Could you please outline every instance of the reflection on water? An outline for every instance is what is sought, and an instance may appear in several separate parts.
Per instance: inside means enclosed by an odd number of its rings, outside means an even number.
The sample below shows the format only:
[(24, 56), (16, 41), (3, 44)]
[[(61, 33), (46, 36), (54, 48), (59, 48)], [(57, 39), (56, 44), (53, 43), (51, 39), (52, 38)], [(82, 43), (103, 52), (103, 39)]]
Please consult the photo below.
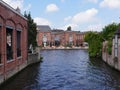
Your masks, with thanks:
[(111, 68), (102, 61), (103, 60), (97, 59), (90, 59), (86, 50), (45, 50), (41, 52), (43, 57), (43, 61), (41, 64), (37, 64), (33, 65), (32, 66), (27, 68), (17, 75), (7, 83), (4, 85), (0, 87), (0, 90), (120, 90), (120, 73)]

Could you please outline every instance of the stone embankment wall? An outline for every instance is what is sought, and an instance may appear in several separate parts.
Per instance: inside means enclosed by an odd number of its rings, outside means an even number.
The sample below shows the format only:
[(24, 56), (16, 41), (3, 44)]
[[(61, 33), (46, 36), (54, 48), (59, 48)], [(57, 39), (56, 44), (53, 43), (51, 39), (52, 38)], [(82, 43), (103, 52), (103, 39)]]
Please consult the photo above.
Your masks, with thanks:
[[(103, 46), (102, 57), (103, 61), (107, 63), (109, 65), (117, 70), (119, 70), (120, 72), (120, 59), (119, 54), (117, 58), (114, 57), (114, 45), (113, 43), (112, 51), (112, 55), (109, 55), (106, 49), (107, 42), (103, 42)], [(118, 53), (120, 53), (119, 50)], [(120, 47), (119, 46), (119, 48), (120, 48)]]
[(35, 63), (40, 62), (40, 58), (38, 54), (39, 53), (36, 53), (32, 54), (28, 54), (28, 60), (27, 64), (30, 65)]
[(116, 60), (111, 56), (113, 55), (110, 55), (106, 52), (104, 52), (102, 57), (103, 61), (104, 61), (109, 65), (114, 68), (120, 71), (120, 60)]

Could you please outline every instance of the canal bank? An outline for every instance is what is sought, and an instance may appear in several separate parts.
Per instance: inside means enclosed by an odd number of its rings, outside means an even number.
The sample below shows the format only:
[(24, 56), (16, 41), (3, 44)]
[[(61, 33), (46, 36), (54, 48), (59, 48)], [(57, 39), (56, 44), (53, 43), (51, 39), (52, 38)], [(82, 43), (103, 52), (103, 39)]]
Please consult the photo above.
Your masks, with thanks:
[(115, 45), (113, 41), (112, 52), (112, 54), (110, 55), (107, 50), (107, 48), (106, 50), (107, 44), (108, 43), (106, 40), (104, 43), (103, 41), (103, 46), (102, 57), (103, 61), (113, 68), (119, 71), (120, 71), (120, 54), (119, 56), (120, 52), (119, 49), (120, 51), (120, 47), (119, 45), (117, 51), (118, 55), (116, 57), (115, 55), (115, 48), (114, 50)]
[(42, 47), (41, 50), (88, 50), (88, 47), (86, 46), (84, 47)]
[(113, 36), (113, 38), (112, 36), (110, 40), (113, 40), (111, 41), (107, 40), (109, 41), (105, 40), (103, 43), (102, 52), (102, 58), (104, 62), (105, 62), (110, 66), (119, 71), (120, 71), (120, 27), (118, 27)]
[(8, 83), (2, 87), (0, 87), (0, 90), (43, 90), (120, 90), (120, 72), (118, 72), (113, 69), (112, 69), (100, 59), (93, 59), (89, 58), (89, 55), (87, 50), (43, 50), (42, 49), (41, 54), (44, 58), (43, 59), (44, 62), (36, 64), (33, 65), (28, 67), (18, 74), (12, 79), (12, 82)]
[(11, 78), (16, 75), (16, 74), (20, 72), (27, 67), (35, 63), (37, 63), (41, 62), (41, 55), (40, 57), (39, 53), (32, 53), (34, 54), (30, 53), (28, 55), (28, 59), (24, 62), (22, 64), (18, 64), (15, 68), (8, 69), (10, 70), (5, 73), (1, 74), (0, 75), (0, 85), (4, 84), (6, 82)]

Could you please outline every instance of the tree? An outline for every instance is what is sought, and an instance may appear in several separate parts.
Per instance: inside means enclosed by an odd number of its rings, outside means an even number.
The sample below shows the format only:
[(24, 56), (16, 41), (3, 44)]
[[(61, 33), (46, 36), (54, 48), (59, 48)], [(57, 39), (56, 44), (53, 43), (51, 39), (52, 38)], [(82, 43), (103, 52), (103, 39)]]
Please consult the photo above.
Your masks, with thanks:
[(68, 26), (67, 29), (67, 31), (71, 31), (71, 26)]
[(33, 22), (35, 21), (31, 18), (31, 14), (30, 13), (28, 14), (24, 13), (24, 16), (27, 18), (28, 22), (27, 20), (28, 26), (28, 47), (32, 44), (33, 47), (36, 47), (37, 45), (36, 39), (37, 33), (36, 27), (36, 23)]
[(109, 54), (111, 55), (112, 53), (112, 39), (114, 35), (114, 33), (115, 33), (117, 29), (120, 25), (115, 23), (111, 23), (113, 24), (110, 24), (104, 27), (102, 33), (101, 31), (101, 36), (105, 39), (103, 40), (107, 40), (108, 41), (106, 49)]
[(104, 27), (102, 33), (101, 31), (101, 36), (102, 36), (104, 40), (108, 40), (112, 38), (119, 25), (120, 24), (113, 23), (111, 24), (110, 24)]
[(99, 32), (87, 32), (85, 35), (85, 41), (88, 42), (89, 46), (89, 49), (88, 49), (90, 57), (92, 57), (101, 56), (102, 44), (103, 41), (105, 40), (109, 41), (108, 42), (106, 49), (109, 54), (113, 53), (112, 52), (112, 38), (117, 29), (120, 25), (120, 24), (119, 24), (114, 23), (110, 24), (104, 27), (103, 29), (104, 30), (98, 33)]
[(102, 43), (102, 39), (99, 33), (97, 32), (87, 32), (85, 35), (85, 41), (88, 42), (89, 46), (88, 52), (89, 50), (89, 56), (92, 57), (96, 57), (101, 56)]

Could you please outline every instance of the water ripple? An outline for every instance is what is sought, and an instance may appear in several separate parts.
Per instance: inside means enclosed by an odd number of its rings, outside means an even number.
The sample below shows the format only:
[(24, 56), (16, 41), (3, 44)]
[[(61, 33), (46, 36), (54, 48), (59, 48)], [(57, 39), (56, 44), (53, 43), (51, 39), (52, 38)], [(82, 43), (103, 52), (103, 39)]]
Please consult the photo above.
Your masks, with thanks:
[(44, 58), (42, 63), (31, 67), (29, 67), (18, 75), (17, 78), (14, 78), (11, 83), (6, 84), (5, 87), (0, 88), (0, 90), (8, 90), (120, 90), (120, 73), (111, 68), (102, 61), (103, 60), (97, 59), (90, 59), (86, 50), (45, 50), (41, 52), (41, 53)]

